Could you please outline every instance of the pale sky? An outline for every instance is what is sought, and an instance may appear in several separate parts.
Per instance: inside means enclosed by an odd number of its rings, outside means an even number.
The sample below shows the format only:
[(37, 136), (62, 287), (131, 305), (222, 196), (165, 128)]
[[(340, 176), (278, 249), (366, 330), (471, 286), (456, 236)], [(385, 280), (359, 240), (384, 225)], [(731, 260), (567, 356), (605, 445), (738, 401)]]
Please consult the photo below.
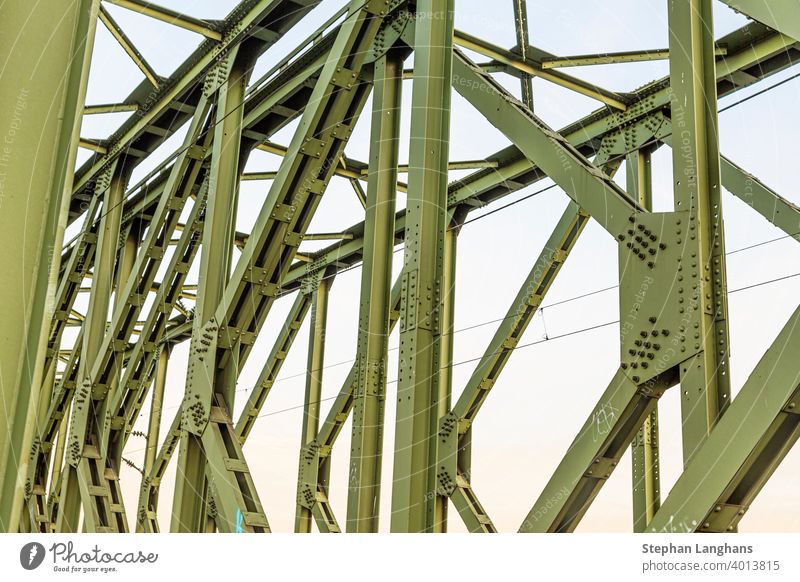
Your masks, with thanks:
[[(500, 531), (516, 531), (619, 365), (617, 326), (608, 327), (519, 349), (510, 360), (479, 415), (473, 431), (473, 488)], [(502, 318), (568, 201), (567, 196), (557, 188), (463, 227), (458, 241), (455, 330)], [(667, 0), (616, 0), (611, 2), (528, 0), (531, 44), (560, 55), (667, 47)], [(244, 449), (272, 531), (292, 531), (308, 337), (306, 321)], [(720, 114), (721, 152), (788, 199), (800, 204), (797, 166), (788, 154), (800, 126), (793, 111), (800, 94), (800, 82), (794, 81)], [(583, 233), (521, 343), (558, 335), (618, 319), (618, 297), (615, 289), (553, 307), (547, 305), (617, 284), (616, 242), (593, 220)], [(732, 388), (736, 393), (796, 306), (800, 277), (732, 294), (729, 299)], [(336, 396), (355, 356), (360, 268), (336, 277), (329, 304), (323, 399)], [(800, 531), (800, 453), (790, 453), (742, 521), (740, 531)], [(158, 73), (166, 77), (199, 44), (200, 36), (108, 4), (107, 8)], [(99, 24), (86, 104), (121, 102), (144, 78), (103, 26)], [(727, 280), (731, 290), (800, 271), (800, 244), (786, 239), (730, 255)], [(481, 159), (510, 143), (455, 92), (452, 101), (450, 160)], [(632, 523), (629, 453), (593, 504), (577, 531), (630, 531)], [(456, 0), (456, 28), (508, 48), (515, 44), (511, 0), (496, 1)], [(536, 78), (534, 82), (535, 113), (556, 130), (598, 108), (600, 103)], [(576, 68), (567, 72), (617, 92), (631, 91), (668, 73), (667, 61)], [(723, 199), (728, 252), (784, 235), (730, 194)], [(331, 232), (362, 221), (363, 212), (346, 180), (333, 179), (308, 232)], [(681, 470), (680, 411), (676, 387), (660, 400), (663, 499)], [(244, 404), (294, 298), (289, 296), (275, 303), (239, 381), (238, 405)], [(339, 8), (345, 0), (326, 0), (260, 59), (252, 78), (258, 77)], [(389, 521), (397, 352), (392, 350), (387, 401), (380, 528), (387, 531)], [(345, 523), (350, 431), (349, 421), (334, 447), (331, 501), (340, 526)], [(161, 438), (183, 398), (188, 342), (172, 351)], [(493, 323), (455, 333), (454, 363), (480, 357), (499, 324)], [(236, 229), (249, 232), (271, 184), (267, 181), (242, 184)], [(671, 210), (671, 153), (665, 146), (654, 155), (654, 210)], [(223, 18), (236, 2), (207, 0), (160, 0), (164, 6), (207, 19)], [(83, 137), (106, 138), (129, 114), (110, 114), (84, 118)], [(354, 159), (369, 159), (369, 101), (345, 152)], [(121, 474), (129, 521), (134, 521), (140, 476), (125, 465)], [(716, 38), (744, 25), (747, 20), (716, 1)], [(160, 525), (168, 530), (177, 453), (160, 492)], [(180, 144), (182, 130), (133, 173), (132, 185)], [(411, 82), (405, 80), (401, 163), (407, 163)], [(796, 72), (790, 69), (720, 101), (723, 107)], [(281, 159), (263, 152), (252, 154), (247, 171), (276, 169)], [(474, 368), (475, 362), (453, 367), (454, 402)], [(124, 456), (141, 466), (144, 439), (131, 437)], [(544, 180), (489, 206), (488, 211), (551, 184)], [(272, 138), (276, 143), (289, 144), (295, 122)], [(451, 506), (450, 531), (465, 531), (457, 512)], [(498, 79), (517, 95), (518, 80), (501, 74)], [(146, 430), (149, 400), (136, 429)], [(395, 277), (402, 262), (402, 251), (395, 255)], [(196, 282), (198, 257), (189, 282)], [(67, 240), (75, 233), (79, 220), (68, 231)], [(75, 306), (84, 311), (86, 295)], [(624, 166), (617, 176), (624, 187)], [(79, 151), (79, 165), (89, 153)], [(398, 345), (395, 331), (389, 347)], [(323, 419), (331, 403), (323, 403)]]

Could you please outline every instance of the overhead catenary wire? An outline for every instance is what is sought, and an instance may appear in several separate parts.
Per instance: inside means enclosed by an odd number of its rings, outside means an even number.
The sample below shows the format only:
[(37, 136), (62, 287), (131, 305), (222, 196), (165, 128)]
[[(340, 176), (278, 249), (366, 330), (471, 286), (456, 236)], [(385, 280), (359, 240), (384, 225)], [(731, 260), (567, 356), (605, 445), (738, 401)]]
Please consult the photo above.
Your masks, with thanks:
[[(509, 350), (514, 351), (577, 335), (594, 331), (619, 323), (619, 319), (573, 330), (560, 334), (546, 337), (526, 343), (517, 345)], [(800, 277), (800, 272), (790, 274), (762, 281), (728, 291), (728, 295), (795, 278)], [(261, 414), (255, 418), (271, 416), (303, 408), (303, 404)], [(311, 370), (310, 373), (321, 371), (347, 364), (352, 364), (356, 360), (350, 359), (331, 364), (315, 370)], [(450, 367), (456, 367), (478, 361), (485, 356), (482, 355), (450, 363)], [(305, 376), (310, 372), (305, 371), (277, 379), (273, 384)], [(338, 395), (324, 398), (310, 403), (312, 404), (321, 403), (336, 399)], [(558, 303), (563, 303), (570, 300), (576, 300), (596, 293), (597, 292), (581, 295)], [(238, 389), (237, 392), (246, 392), (259, 386), (252, 386)], [(174, 410), (181, 405), (162, 407), (162, 410)], [(472, 329), (477, 326), (453, 331), (454, 334), (467, 329)], [(387, 384), (395, 384), (396, 380), (387, 380)], [(596, 292), (606, 291), (615, 287), (610, 287)], [(146, 449), (138, 449), (130, 452), (138, 452)], [(492, 322), (501, 321), (506, 318), (501, 318)], [(399, 348), (390, 348), (390, 351), (395, 351)]]
[[(509, 349), (514, 351), (539, 345), (553, 341), (594, 331), (617, 324), (619, 319), (574, 330), (560, 334), (518, 345)], [(735, 293), (794, 278), (800, 277), (800, 272), (767, 280), (735, 289), (728, 292), (729, 295)], [(304, 408), (306, 404), (301, 404), (261, 414), (255, 418), (264, 418), (290, 412)], [(456, 367), (481, 360), (483, 355), (451, 363), (450, 367)], [(338, 395), (322, 398), (308, 404), (315, 404), (322, 403), (334, 400), (340, 396)], [(279, 379), (275, 383), (295, 377), (304, 376), (307, 372)], [(354, 362), (350, 360), (321, 368), (321, 370), (331, 367)], [(129, 454), (145, 451), (145, 447), (128, 451)], [(180, 405), (161, 408), (163, 410), (172, 410), (178, 408)], [(395, 384), (396, 380), (387, 380), (387, 384)], [(248, 389), (241, 389), (237, 391), (247, 390)]]
[[(619, 323), (618, 319), (616, 320), (572, 330), (564, 333), (517, 345), (509, 349), (509, 351), (514, 351), (577, 335), (594, 331)], [(728, 291), (729, 295), (735, 293), (763, 286), (793, 278), (800, 277), (800, 272), (763, 281)], [(456, 367), (481, 360), (485, 356), (483, 355), (451, 363), (450, 367)], [(257, 416), (259, 418), (269, 416), (283, 412), (287, 412), (299, 408), (303, 408), (304, 404), (297, 407), (291, 407), (284, 410), (275, 411)], [(317, 402), (323, 402), (335, 399), (338, 395), (318, 400)], [(387, 385), (397, 383), (396, 379), (387, 381)]]

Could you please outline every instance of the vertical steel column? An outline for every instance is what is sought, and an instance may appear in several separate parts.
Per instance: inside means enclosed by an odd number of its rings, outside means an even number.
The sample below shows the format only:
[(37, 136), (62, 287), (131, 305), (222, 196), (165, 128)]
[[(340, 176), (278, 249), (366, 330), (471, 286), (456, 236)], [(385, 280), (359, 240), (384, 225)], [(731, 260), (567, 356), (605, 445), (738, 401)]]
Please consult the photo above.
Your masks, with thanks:
[(688, 463), (730, 401), (729, 356), (729, 340), (727, 321), (727, 297), (717, 117), (717, 104), (712, 6), (712, 0), (677, 0), (669, 2), (671, 100), (673, 131), (673, 173), (675, 208), (688, 213), (687, 237), (684, 241), (687, 266), (691, 267), (694, 293), (690, 300), (689, 309), (696, 309), (701, 315), (696, 327), (681, 331), (695, 355), (680, 365), (684, 464)]
[(628, 193), (637, 200), (640, 206), (648, 211), (652, 211), (652, 179), (651, 152), (646, 149), (640, 149), (626, 156), (626, 187)]
[(4, 287), (0, 297), (4, 308), (0, 312), (0, 426), (0, 531), (17, 531), (23, 503), (23, 489), (35, 429), (47, 337), (54, 308), (52, 294), (57, 282), (60, 253), (53, 250), (62, 248), (67, 206), (70, 198), (79, 131), (99, 0), (82, 0), (74, 3), (41, 3), (7, 2), (0, 4), (0, 16), (11, 52), (0, 76), (0, 132), (4, 145), (0, 155), (0, 269), (5, 279), (15, 283)]
[(418, 3), (413, 86), (406, 243), (402, 289), (399, 380), (398, 387), (391, 530), (395, 532), (432, 532), (435, 516), (435, 449), (439, 392), (442, 287), (444, 268), (444, 242), (447, 225), (447, 178), (450, 113), (450, 87), (453, 63), (453, 0), (423, 0)]
[[(57, 487), (62, 474), (64, 459), (64, 454), (69, 428), (69, 421), (71, 406), (67, 406), (64, 416), (59, 426), (57, 439), (51, 461), (52, 463), (52, 469), (50, 481), (50, 490), (58, 495)], [(54, 525), (51, 522), (51, 529)]]
[[(658, 410), (657, 406), (646, 419), (631, 445), (632, 463), (633, 532), (643, 532), (660, 505), (660, 478), (658, 428)], [(626, 161), (627, 192), (638, 200), (639, 204), (648, 211), (652, 211), (652, 178), (651, 155), (649, 150), (641, 149), (628, 155)]]
[[(38, 412), (36, 420), (36, 434), (39, 434), (40, 430), (47, 422), (50, 404), (55, 384), (55, 377), (57, 365), (57, 358), (48, 358), (45, 364), (45, 373), (38, 406)], [(39, 505), (33, 491), (30, 491), (30, 499), (28, 499), (27, 510), (23, 507), (21, 518), (20, 532), (38, 532), (40, 524), (39, 520), (46, 519), (46, 505)], [(36, 488), (36, 483), (31, 481), (31, 489)], [(35, 469), (35, 464), (29, 466)]]
[(171, 344), (163, 344), (160, 350), (157, 363), (156, 374), (151, 401), (151, 410), (150, 410), (145, 454), (143, 468), (145, 476), (149, 474), (152, 470), (158, 450), (160, 428), (163, 406), (163, 401), (166, 385), (168, 365), (171, 349)]
[[(135, 265), (139, 246), (141, 239), (141, 228), (138, 220), (134, 220), (129, 226), (119, 253), (119, 262), (116, 274), (116, 289), (114, 297), (114, 303), (115, 309), (126, 301), (124, 290), (128, 280), (132, 275)], [(109, 446), (109, 431), (104, 431), (102, 438), (102, 444), (108, 464), (114, 467), (118, 473), (122, 460), (123, 446)], [(112, 418), (118, 411), (109, 409), (116, 398), (121, 378), (120, 373), (124, 367), (120, 364), (117, 368), (115, 376), (110, 381), (108, 393), (105, 399), (104, 413)]]
[[(91, 366), (99, 352), (106, 330), (109, 308), (114, 285), (114, 275), (122, 214), (122, 202), (129, 173), (116, 161), (107, 171), (104, 181), (99, 182), (95, 196), (99, 196), (105, 188), (98, 238), (88, 309), (83, 325), (82, 347), (77, 382), (82, 383), (90, 378)], [(77, 531), (81, 504), (79, 464), (65, 466), (59, 495), (60, 501), (56, 531)], [(84, 408), (85, 414), (73, 415), (69, 430), (78, 442), (93, 445), (92, 455), (97, 454), (101, 448), (97, 438), (104, 420), (97, 414), (99, 405)], [(89, 531), (108, 526), (108, 516), (103, 516), (97, 524), (91, 509), (86, 508), (84, 521)], [(89, 393), (86, 398), (94, 398)]]
[[(107, 171), (106, 175), (98, 184), (95, 195), (100, 195), (105, 188), (88, 308), (84, 322), (81, 353), (78, 376), (79, 384), (91, 379), (91, 367), (99, 353), (106, 331), (109, 309), (114, 288), (114, 277), (120, 231), (124, 195), (130, 173), (121, 162), (115, 161)], [(94, 457), (103, 450), (99, 441), (104, 422), (103, 414), (105, 407), (90, 393), (81, 397), (92, 399), (94, 406), (83, 407), (84, 414), (73, 414), (69, 431), (79, 443), (85, 444), (80, 456)], [(81, 503), (81, 487), (79, 474), (81, 461), (74, 465), (70, 464), (65, 467), (61, 486), (59, 511), (57, 519), (57, 532), (77, 532)], [(96, 524), (93, 510), (87, 507), (84, 512), (84, 522), (91, 533), (110, 526), (110, 515), (99, 516)]]
[[(138, 507), (140, 512), (151, 510), (148, 503), (149, 486), (147, 488), (158, 451), (159, 437), (169, 357), (171, 350), (171, 345), (166, 343), (161, 346), (157, 362), (156, 375), (153, 388), (146, 441), (145, 455), (144, 459)], [(144, 525), (148, 520), (138, 519), (136, 531), (140, 533), (144, 532)], [(154, 518), (153, 523), (158, 523)]]
[(125, 241), (121, 249), (119, 266), (117, 270), (116, 279), (115, 305), (124, 300), (124, 292), (125, 285), (134, 268), (139, 246), (141, 239), (140, 232), (141, 228), (139, 224), (138, 220), (133, 220), (129, 226), (125, 237)]
[[(324, 365), (324, 359), (328, 296), (332, 280), (322, 273), (318, 273), (319, 280), (310, 283), (316, 287), (312, 292), (312, 300), (306, 380), (303, 415), (303, 423), (301, 433), (301, 451), (307, 445), (314, 440), (318, 431), (321, 406), (322, 384)], [(299, 533), (310, 533), (312, 516), (311, 510), (298, 503), (296, 507), (295, 531)]]
[(368, 186), (365, 225), (357, 356), (353, 403), (353, 417), (346, 528), (348, 532), (377, 532), (378, 528), (389, 327), (392, 306), (390, 300), (395, 222), (396, 194), (403, 59), (389, 52), (375, 63)]
[[(529, 31), (527, 15), (527, 4), (526, 0), (512, 0), (514, 9), (515, 27), (517, 45), (516, 50), (524, 60), (528, 58), (529, 36)], [(526, 73), (521, 73), (520, 76), (522, 102), (533, 112), (533, 100), (532, 77)]]
[[(453, 337), (454, 325), (457, 239), (463, 218), (459, 218), (461, 213), (457, 213), (457, 217), (453, 219), (445, 234), (443, 259), (443, 272), (441, 288), (441, 312), (440, 367), (436, 416), (435, 420), (438, 428), (440, 420), (448, 414), (451, 408), (452, 382)], [(449, 496), (445, 495), (437, 489), (434, 501), (434, 516), (433, 529), (434, 533), (445, 533), (447, 529), (447, 513)], [(438, 439), (434, 439), (436, 442), (434, 446), (434, 458), (438, 458), (435, 448), (438, 444)]]
[[(240, 171), (240, 149), (243, 113), (242, 105), (248, 78), (250, 74), (249, 59), (238, 58), (236, 50), (220, 64), (224, 80), (218, 95), (208, 199), (203, 236), (199, 281), (195, 311), (193, 336), (197, 336), (202, 327), (212, 318), (230, 275)], [(179, 464), (175, 487), (171, 530), (181, 532), (201, 531), (205, 530), (206, 496), (205, 456), (200, 437), (187, 431), (182, 435), (179, 452)], [(219, 394), (220, 404), (232, 412), (235, 387), (235, 379), (222, 385), (230, 387), (223, 394)], [(207, 82), (205, 92), (212, 92), (218, 88)], [(194, 350), (189, 358), (195, 358)]]

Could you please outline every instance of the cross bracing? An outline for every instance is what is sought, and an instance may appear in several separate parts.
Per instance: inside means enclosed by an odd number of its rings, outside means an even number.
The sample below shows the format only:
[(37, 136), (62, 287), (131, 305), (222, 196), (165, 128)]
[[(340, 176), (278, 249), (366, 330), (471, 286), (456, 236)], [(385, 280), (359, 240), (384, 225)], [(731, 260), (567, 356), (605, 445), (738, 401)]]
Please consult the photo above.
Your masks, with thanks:
[[(494, 519), (479, 461), (473, 469), (473, 422), (491, 415), (491, 401), (521, 382), (502, 382), (527, 348), (553, 341), (567, 375), (576, 355), (566, 342), (599, 329), (617, 329), (614, 369), (599, 368), (567, 416), (576, 420), (540, 487), (506, 484), (528, 503), (515, 514), (519, 531), (572, 531), (606, 498), (601, 491), (629, 463), (633, 531), (734, 531), (739, 525), (798, 439), (797, 313), (791, 304), (736, 386), (733, 294), (795, 280), (797, 267), (737, 286), (728, 285), (728, 257), (767, 245), (793, 243), (800, 235), (800, 208), (724, 154), (719, 118), (733, 106), (758, 121), (758, 100), (791, 80), (799, 54), (800, 7), (788, 2), (771, 11), (762, 0), (664, 2), (667, 47), (554, 54), (537, 47), (524, 1), (511, 3), (506, 46), (456, 28), (454, 0), (244, 1), (217, 20), (136, 0), (84, 0), (49, 14), (20, 2), (0, 8), (7, 22), (58, 22), (48, 63), (62, 74), (26, 73), (39, 54), (20, 43), (3, 75), (3, 99), (15, 132), (24, 107), (39, 129), (16, 141), (14, 178), (3, 180), (9, 203), (3, 213), (9, 280), (4, 286), (3, 399), (0, 520), (5, 531), (275, 531), (273, 482), (261, 482), (271, 450), (258, 428), (296, 409), (301, 442), (292, 444), (294, 467), (278, 476), (295, 491), (288, 513), (293, 531), (499, 531), (508, 519)], [(477, 325), (496, 330), (475, 355), (462, 359), (455, 290), (463, 269), (481, 271), (468, 257), (470, 224), (550, 190), (568, 200), (547, 222), (536, 221), (540, 246), (512, 286), (520, 286), (509, 306), (484, 295)], [(583, 299), (550, 300), (548, 294), (591, 229), (617, 247), (615, 286), (618, 313), (601, 321), (583, 317), (568, 331), (547, 332), (553, 307)], [(104, 29), (142, 80), (130, 95), (92, 105), (86, 98), (93, 42)], [(197, 36), (198, 44), (171, 74), (159, 74), (159, 59), (137, 45), (130, 14)], [(584, 79), (573, 67), (660, 63), (668, 75), (633, 90), (615, 90)], [(784, 233), (780, 238), (732, 248), (723, 225), (724, 190), (747, 204), (747, 221), (769, 223)], [(339, 288), (355, 275), (354, 356), (331, 372)], [(287, 365), (302, 337), (308, 345), (302, 405), (271, 411), (268, 403), (276, 385), (294, 374)], [(547, 120), (548, 91), (584, 100), (595, 110), (557, 129)], [(491, 128), (506, 144), (493, 154), (483, 146), (462, 157), (463, 121)], [(81, 134), (80, 116), (124, 115), (121, 124), (102, 138)], [(730, 33), (715, 36), (713, 7), (727, 3), (742, 14)], [(682, 462), (673, 485), (666, 487), (662, 457), (673, 447)], [(542, 394), (530, 420), (559, 414)], [(679, 403), (677, 418), (662, 417), (673, 394)], [(497, 253), (515, 254), (495, 232)], [(57, 107), (43, 107), (39, 95), (56, 95)], [(666, 197), (654, 173), (668, 174)], [(35, 143), (47, 135), (47, 156)], [(343, 207), (358, 219), (342, 222)], [(530, 337), (542, 325), (543, 340)]]

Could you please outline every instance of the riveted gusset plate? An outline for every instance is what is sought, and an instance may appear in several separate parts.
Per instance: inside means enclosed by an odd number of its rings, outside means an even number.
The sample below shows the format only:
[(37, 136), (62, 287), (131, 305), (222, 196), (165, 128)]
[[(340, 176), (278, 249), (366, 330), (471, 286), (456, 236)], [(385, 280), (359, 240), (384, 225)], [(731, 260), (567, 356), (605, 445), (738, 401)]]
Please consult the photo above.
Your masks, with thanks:
[(637, 213), (630, 217), (629, 228), (617, 236), (619, 244), (621, 369), (635, 384), (642, 384), (678, 364), (699, 351), (700, 343), (695, 341), (695, 330), (699, 327), (700, 315), (697, 310), (702, 287), (697, 266), (698, 262), (691, 245), (687, 245), (688, 213), (683, 211), (671, 213)]
[(218, 333), (218, 326), (213, 318), (202, 326), (201, 333), (194, 335), (192, 339), (187, 378), (187, 390), (182, 409), (182, 428), (198, 436), (202, 434), (208, 422), (211, 406), (213, 376), (215, 372), (213, 355), (217, 347)]

